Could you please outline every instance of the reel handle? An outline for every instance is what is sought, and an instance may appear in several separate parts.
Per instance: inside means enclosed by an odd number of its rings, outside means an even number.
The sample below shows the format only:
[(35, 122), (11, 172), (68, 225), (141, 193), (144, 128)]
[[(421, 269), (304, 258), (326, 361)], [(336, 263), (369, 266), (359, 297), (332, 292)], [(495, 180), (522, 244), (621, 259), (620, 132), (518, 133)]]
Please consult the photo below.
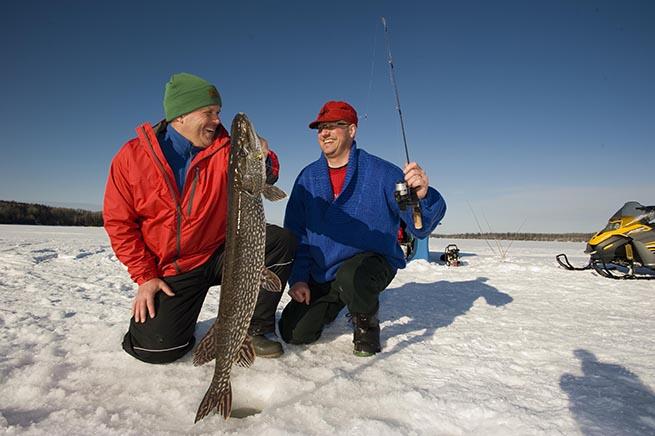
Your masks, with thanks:
[(409, 188), (407, 184), (404, 180), (396, 181), (394, 196), (398, 204), (401, 211), (405, 211), (408, 207), (412, 207), (412, 216), (415, 229), (419, 230), (423, 228), (420, 205), (416, 192), (413, 188)]

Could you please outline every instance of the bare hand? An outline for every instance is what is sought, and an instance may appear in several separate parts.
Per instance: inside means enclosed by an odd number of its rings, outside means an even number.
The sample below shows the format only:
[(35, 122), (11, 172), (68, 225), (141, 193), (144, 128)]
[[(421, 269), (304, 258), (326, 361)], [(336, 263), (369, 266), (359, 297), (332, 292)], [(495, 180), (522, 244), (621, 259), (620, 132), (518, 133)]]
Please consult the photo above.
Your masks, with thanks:
[(411, 162), (406, 165), (404, 169), (405, 180), (407, 184), (410, 188), (414, 188), (417, 195), (419, 199), (423, 199), (427, 194), (429, 185), (429, 181), (428, 177), (422, 168), (415, 162)]
[(133, 300), (132, 311), (132, 315), (136, 323), (140, 322), (142, 323), (146, 321), (146, 309), (151, 319), (155, 317), (155, 310), (154, 297), (160, 290), (171, 297), (175, 295), (168, 285), (164, 281), (159, 278), (154, 278), (144, 283), (138, 287), (137, 294)]
[(297, 282), (289, 289), (288, 293), (292, 298), (294, 300), (300, 303), (304, 303), (308, 305), (310, 304), (310, 296), (311, 292), (306, 282)]

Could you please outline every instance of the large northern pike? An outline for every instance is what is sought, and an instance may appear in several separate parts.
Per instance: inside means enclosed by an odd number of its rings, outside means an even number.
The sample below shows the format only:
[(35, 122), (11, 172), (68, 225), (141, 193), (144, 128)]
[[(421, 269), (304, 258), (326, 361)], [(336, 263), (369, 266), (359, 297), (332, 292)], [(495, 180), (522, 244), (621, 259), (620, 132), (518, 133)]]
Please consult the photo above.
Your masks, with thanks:
[(279, 200), (287, 196), (283, 191), (266, 183), (266, 165), (259, 138), (246, 115), (240, 112), (234, 118), (231, 129), (231, 145), (228, 174), (228, 216), (218, 317), (198, 346), (194, 354), (194, 365), (200, 365), (216, 359), (214, 376), (197, 412), (195, 423), (215, 409), (226, 419), (230, 416), (232, 405), (232, 392), (230, 379), (231, 365), (251, 366), (255, 357), (254, 349), (247, 331), (255, 306), (260, 287), (272, 291), (281, 291), (280, 279), (264, 265), (266, 227), (262, 195), (270, 200)]

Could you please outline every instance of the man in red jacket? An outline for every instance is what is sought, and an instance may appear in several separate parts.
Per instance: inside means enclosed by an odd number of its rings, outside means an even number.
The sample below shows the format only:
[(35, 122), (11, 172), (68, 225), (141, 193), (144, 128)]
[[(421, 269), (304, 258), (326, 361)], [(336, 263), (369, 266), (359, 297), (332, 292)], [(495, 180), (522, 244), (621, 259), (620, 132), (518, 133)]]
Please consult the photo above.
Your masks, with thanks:
[[(208, 289), (221, 283), (227, 215), (228, 179), (227, 175), (230, 139), (220, 120), (221, 98), (215, 86), (200, 77), (185, 73), (172, 75), (165, 88), (164, 100), (165, 120), (152, 127), (148, 122), (136, 128), (137, 137), (127, 142), (113, 159), (106, 187), (103, 211), (104, 224), (116, 256), (127, 268), (138, 289), (132, 305), (132, 317), (129, 329), (122, 342), (125, 351), (140, 360), (151, 363), (168, 363), (180, 358), (193, 348), (195, 326)], [(273, 339), (276, 309), (281, 294), (261, 290), (249, 330), (257, 356), (276, 357), (284, 353), (281, 344)], [(276, 273), (284, 286), (289, 276), (296, 244), (295, 238), (287, 230), (268, 224), (266, 239), (266, 265)], [(279, 167), (277, 158), (262, 139), (263, 146), (268, 150), (267, 167), (267, 183), (275, 183)]]

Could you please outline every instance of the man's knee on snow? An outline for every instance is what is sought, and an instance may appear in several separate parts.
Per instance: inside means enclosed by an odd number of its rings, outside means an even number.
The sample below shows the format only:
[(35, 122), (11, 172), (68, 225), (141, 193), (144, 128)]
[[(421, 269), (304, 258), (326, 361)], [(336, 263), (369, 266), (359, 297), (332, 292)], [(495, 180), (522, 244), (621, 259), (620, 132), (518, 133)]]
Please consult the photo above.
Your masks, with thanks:
[(316, 332), (312, 332), (304, 330), (298, 328), (287, 330), (283, 330), (281, 326), (280, 332), (283, 340), (287, 343), (297, 345), (303, 345), (310, 344), (317, 341), (320, 338), (322, 331)]
[(278, 323), (281, 337), (286, 343), (298, 345), (309, 344), (319, 339), (322, 332), (322, 325), (317, 325), (309, 327), (300, 314), (291, 314), (287, 305)]
[(196, 338), (192, 336), (190, 340), (183, 344), (175, 346), (163, 348), (157, 344), (151, 345), (135, 344), (132, 335), (128, 331), (123, 340), (122, 347), (126, 352), (137, 359), (146, 363), (157, 364), (164, 364), (173, 362), (179, 359), (189, 352), (193, 348)]

